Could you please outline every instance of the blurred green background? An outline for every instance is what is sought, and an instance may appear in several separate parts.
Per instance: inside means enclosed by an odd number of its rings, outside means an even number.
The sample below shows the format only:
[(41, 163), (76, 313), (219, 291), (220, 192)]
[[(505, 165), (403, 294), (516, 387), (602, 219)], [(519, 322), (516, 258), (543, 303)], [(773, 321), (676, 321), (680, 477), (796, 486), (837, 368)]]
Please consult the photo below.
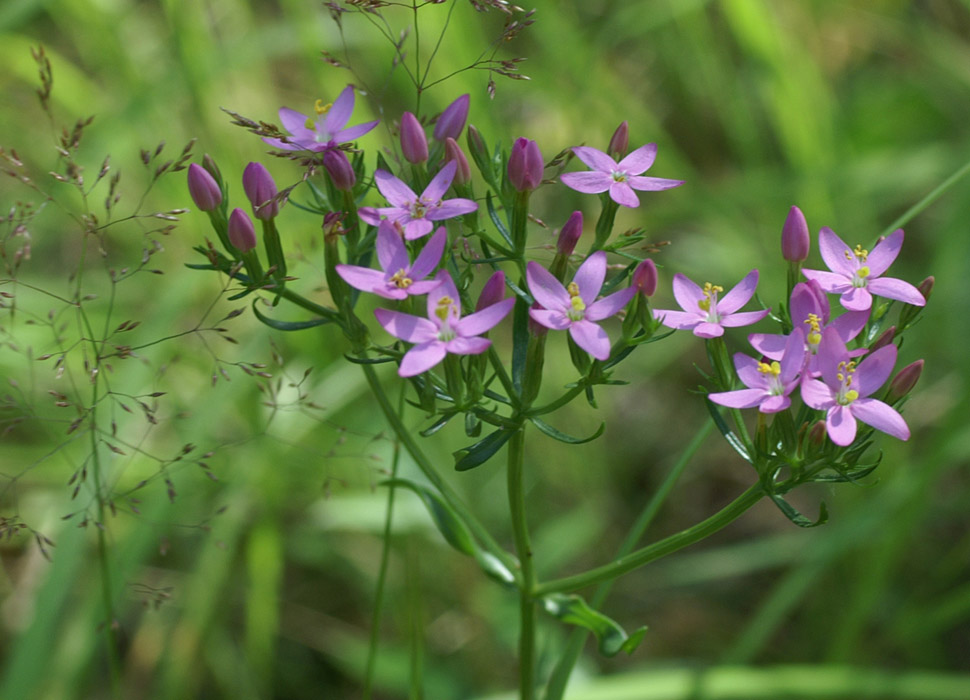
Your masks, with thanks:
[[(490, 141), (534, 137), (547, 157), (582, 142), (603, 148), (620, 120), (629, 120), (632, 146), (657, 141), (660, 155), (650, 174), (687, 180), (677, 191), (642, 196), (641, 208), (620, 213), (618, 229), (644, 226), (653, 242), (670, 241), (654, 259), (663, 267), (657, 306), (670, 307), (669, 279), (676, 271), (729, 286), (758, 266), (766, 303), (777, 303), (785, 280), (778, 239), (789, 206), (800, 205), (813, 232), (828, 225), (849, 242), (867, 242), (970, 159), (970, 2), (735, 0), (538, 2), (534, 23), (498, 57), (525, 56), (526, 81), (497, 80), (497, 98), (487, 99), (485, 72), (464, 72), (426, 93), (420, 111), (430, 117), (464, 91), (472, 95), (471, 120)], [(112, 365), (113, 389), (142, 396), (159, 390), (157, 426), (109, 401), (99, 415), (116, 424), (125, 455), (106, 453), (104, 470), (118, 503), (105, 529), (124, 659), (125, 698), (353, 698), (360, 693), (379, 556), (385, 493), (380, 486), (394, 449), (358, 371), (340, 360), (343, 340), (327, 327), (290, 335), (271, 331), (246, 314), (225, 323), (238, 345), (201, 332), (149, 346)], [(40, 355), (57, 351), (56, 334), (77, 338), (72, 313), (49, 293), (69, 295), (81, 245), (77, 218), (85, 204), (45, 173), (56, 168), (56, 134), (36, 102), (37, 70), (29, 48), (43, 43), (54, 68), (52, 109), (60, 125), (94, 114), (77, 155), (91, 179), (108, 153), (122, 176), (120, 213), (132, 211), (151, 179), (138, 154), (166, 140), (165, 160), (191, 138), (216, 158), (240, 205), (240, 172), (250, 159), (265, 163), (282, 187), (298, 180), (296, 165), (267, 156), (259, 139), (231, 126), (221, 107), (272, 122), (281, 104), (303, 111), (352, 82), (367, 86), (353, 119), (394, 118), (415, 104), (400, 69), (390, 73), (391, 50), (361, 16), (345, 16), (344, 45), (323, 3), (300, 0), (5, 0), (0, 6), (0, 147), (15, 149), (32, 177), (54, 198), (30, 224), (32, 255), (18, 273), (17, 311), (0, 316), (3, 437), (0, 441), (0, 516), (16, 519), (55, 542), (48, 562), (27, 531), (0, 542), (0, 698), (108, 698), (95, 527), (76, 527), (95, 508), (90, 476), (72, 501), (71, 475), (86, 466), (87, 445), (65, 436), (74, 409), (56, 407), (48, 391), (88, 390), (79, 364), (60, 379)], [(575, 675), (575, 698), (970, 697), (970, 504), (966, 301), (958, 283), (970, 258), (970, 181), (966, 179), (912, 221), (894, 275), (913, 282), (935, 274), (933, 301), (900, 352), (900, 366), (924, 356), (927, 369), (905, 413), (914, 435), (908, 444), (885, 439), (883, 465), (861, 485), (800, 490), (792, 500), (809, 515), (825, 500), (832, 518), (826, 527), (801, 531), (765, 502), (710, 541), (622, 578), (604, 611), (629, 629), (649, 624), (647, 639), (631, 658), (602, 659), (591, 644)], [(600, 410), (572, 406), (554, 420), (565, 431), (586, 435), (607, 419), (607, 437), (569, 450), (533, 435), (528, 460), (530, 516), (540, 577), (602, 564), (703, 421), (706, 409), (694, 394), (704, 348), (687, 333), (641, 351), (619, 371), (630, 385), (599, 392)], [(378, 697), (481, 698), (513, 688), (517, 601), (444, 544), (415, 498), (401, 494), (377, 669)], [(165, 273), (125, 280), (110, 316), (107, 303), (89, 305), (99, 322), (142, 321), (122, 341), (133, 346), (214, 324), (241, 303), (218, 300), (222, 280), (183, 267), (209, 230), (204, 215), (193, 211), (166, 237), (144, 218), (110, 228), (104, 259), (86, 265), (85, 290), (108, 299), (108, 267), (136, 266), (147, 240), (163, 243), (151, 264)], [(752, 483), (755, 476), (715, 438), (707, 440), (647, 538), (672, 533), (708, 516)], [(503, 468), (496, 462), (464, 475), (450, 472), (450, 451), (469, 442), (455, 425), (426, 443), (449, 480), (508, 544)], [(500, 33), (503, 17), (458, 1), (433, 74), (465, 65)], [(301, 288), (310, 294), (322, 284), (318, 222), (289, 205), (280, 216)], [(595, 218), (597, 202), (560, 186), (546, 186), (534, 198), (536, 257), (575, 207)], [(182, 173), (162, 178), (144, 199), (143, 213), (191, 206)], [(561, 626), (544, 620), (539, 667), (547, 671), (566, 635)], [(9, 177), (0, 180), (0, 211), (41, 196)], [(420, 12), (426, 51), (451, 3)], [(549, 344), (563, 363), (549, 384), (572, 380), (563, 342)], [(319, 59), (321, 49), (352, 63), (356, 77)], [(387, 8), (395, 32), (410, 24), (410, 12)], [(249, 376), (242, 363), (266, 363), (273, 379)], [(371, 150), (390, 139), (384, 127), (361, 144)], [(417, 431), (427, 423), (413, 410), (405, 418)], [(198, 446), (186, 460), (173, 461), (188, 442)], [(20, 244), (5, 226), (7, 252)]]

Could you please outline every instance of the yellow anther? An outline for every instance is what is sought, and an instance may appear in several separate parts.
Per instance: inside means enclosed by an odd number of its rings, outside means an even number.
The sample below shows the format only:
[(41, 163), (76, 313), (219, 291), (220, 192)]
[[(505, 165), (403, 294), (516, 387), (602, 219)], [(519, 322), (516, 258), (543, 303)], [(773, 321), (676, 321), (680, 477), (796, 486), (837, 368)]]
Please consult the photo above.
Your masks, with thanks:
[(870, 274), (870, 270), (868, 266), (864, 266), (859, 268), (856, 273), (858, 277), (864, 279)]
[(575, 282), (570, 282), (567, 286), (567, 291), (570, 297), (576, 298), (580, 295), (578, 284)]
[(758, 362), (758, 371), (763, 374), (770, 374), (774, 376), (779, 376), (781, 372), (780, 362), (776, 361), (769, 363)]
[(586, 307), (585, 303), (580, 296), (573, 296), (570, 300), (571, 306), (573, 310), (578, 312), (585, 311)]
[(844, 394), (846, 402), (851, 402), (857, 399), (859, 396), (858, 392), (854, 390), (850, 390)]
[(853, 252), (856, 258), (857, 258), (863, 262), (866, 262), (869, 251), (862, 248), (861, 244), (856, 246)]
[(804, 322), (810, 326), (806, 339), (809, 344), (816, 345), (821, 341), (821, 321), (818, 315), (813, 313), (810, 313)]
[(308, 117), (305, 122), (304, 124), (305, 128), (309, 129), (311, 130), (315, 128), (316, 124), (312, 117)]
[(449, 313), (454, 302), (451, 298), (446, 295), (440, 298), (437, 303), (437, 307), (434, 313), (440, 320), (445, 321), (447, 320)]
[(705, 299), (698, 301), (698, 307), (708, 313), (711, 309), (712, 297), (721, 292), (723, 292), (723, 287), (706, 282), (703, 289), (703, 294), (705, 295)]
[(836, 376), (838, 381), (840, 382), (844, 381), (845, 377), (843, 373), (839, 372)]
[(390, 281), (399, 289), (407, 289), (414, 281), (406, 275), (406, 271), (403, 268), (399, 270), (392, 276)]
[(314, 110), (317, 115), (321, 115), (327, 113), (332, 108), (332, 103), (324, 104), (321, 99), (317, 99), (314, 104)]

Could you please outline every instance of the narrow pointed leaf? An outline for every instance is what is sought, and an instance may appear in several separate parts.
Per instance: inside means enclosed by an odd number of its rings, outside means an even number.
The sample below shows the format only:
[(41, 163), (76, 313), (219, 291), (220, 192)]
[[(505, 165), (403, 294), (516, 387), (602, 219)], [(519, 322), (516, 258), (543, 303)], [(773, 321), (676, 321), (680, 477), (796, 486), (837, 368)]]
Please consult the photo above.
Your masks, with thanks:
[(511, 437), (514, 431), (499, 429), (479, 441), (468, 447), (458, 450), (453, 453), (455, 460), (455, 470), (460, 471), (466, 471), (481, 465), (494, 455)]
[(600, 653), (608, 657), (614, 656), (621, 651), (631, 654), (641, 642), (647, 630), (646, 625), (639, 628), (628, 636), (621, 626), (608, 617), (593, 609), (578, 595), (553, 594), (543, 597), (542, 602), (545, 611), (566, 623), (579, 626), (589, 630), (597, 637)]
[(713, 402), (706, 400), (707, 407), (718, 430), (727, 441), (744, 460), (753, 463), (746, 448), (742, 442), (726, 423)]
[(510, 249), (514, 249), (514, 245), (507, 227), (498, 215), (493, 204), (491, 193), (489, 191), (486, 195), (486, 203), (489, 216), (496, 228)]
[(591, 436), (584, 438), (577, 438), (564, 433), (553, 427), (536, 417), (530, 417), (529, 420), (543, 433), (561, 442), (569, 444), (581, 444), (592, 441), (602, 435), (605, 429), (605, 422), (601, 422), (600, 426)]
[(825, 524), (828, 518), (827, 508), (824, 502), (820, 502), (820, 510), (818, 519), (813, 521), (803, 515), (782, 497), (776, 494), (770, 494), (770, 498), (788, 519), (796, 525), (803, 528), (810, 528), (819, 526)]
[(282, 321), (270, 318), (261, 313), (258, 309), (254, 300), (253, 311), (257, 318), (266, 325), (277, 330), (284, 331), (297, 331), (330, 323), (334, 320), (327, 318), (319, 318), (306, 321)]

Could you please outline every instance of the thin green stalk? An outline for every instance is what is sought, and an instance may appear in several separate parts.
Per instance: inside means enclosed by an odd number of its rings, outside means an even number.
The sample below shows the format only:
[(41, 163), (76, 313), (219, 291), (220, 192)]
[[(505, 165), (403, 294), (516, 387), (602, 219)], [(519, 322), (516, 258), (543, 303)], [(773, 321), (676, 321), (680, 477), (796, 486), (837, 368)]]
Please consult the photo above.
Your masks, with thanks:
[(508, 444), (508, 494), (515, 546), (520, 563), (520, 622), (519, 657), (520, 700), (530, 700), (534, 699), (535, 681), (535, 641), (536, 609), (533, 592), (536, 582), (526, 515), (523, 484), (524, 468), (524, 426), (513, 434)]
[(582, 573), (537, 585), (535, 592), (536, 596), (575, 590), (604, 581), (610, 580), (700, 541), (727, 526), (766, 495), (760, 484), (755, 484), (719, 512), (704, 521), (671, 536), (616, 559), (610, 563)]
[[(630, 554), (641, 539), (671, 492), (692, 458), (713, 429), (714, 423), (708, 420), (696, 434), (666, 477), (664, 481), (648, 502), (624, 540), (617, 553), (617, 559)], [(570, 635), (566, 650), (555, 667), (548, 682), (544, 700), (560, 700), (563, 696), (573, 668), (581, 653), (589, 632), (582, 628), (576, 628)], [(597, 609), (604, 603), (610, 592), (614, 581), (608, 579), (598, 586), (590, 601), (592, 608)]]
[[(393, 451), (390, 480), (387, 498), (381, 557), (375, 593), (375, 600), (370, 635), (362, 698), (366, 700), (370, 698), (379, 639), (380, 622), (382, 613), (384, 592), (390, 555), (394, 502), (396, 489), (395, 485), (400, 459), (400, 441), (395, 441)], [(402, 384), (398, 405), (398, 414), (402, 415), (405, 405), (406, 384)]]
[(970, 162), (967, 162), (952, 175), (904, 213), (887, 227), (880, 235), (881, 238), (889, 235), (897, 229), (903, 226), (927, 208), (949, 189), (970, 172)]

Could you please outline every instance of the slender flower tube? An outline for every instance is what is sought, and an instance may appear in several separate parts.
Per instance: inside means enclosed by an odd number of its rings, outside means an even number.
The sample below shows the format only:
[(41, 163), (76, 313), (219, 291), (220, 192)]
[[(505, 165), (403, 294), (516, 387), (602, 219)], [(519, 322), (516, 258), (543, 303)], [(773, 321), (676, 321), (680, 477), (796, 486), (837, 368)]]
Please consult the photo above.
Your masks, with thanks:
[(427, 138), (422, 126), (413, 113), (406, 112), (401, 116), (400, 129), (400, 142), (404, 159), (413, 164), (420, 164), (427, 161), (429, 155)]
[(500, 322), (511, 310), (515, 302), (515, 298), (508, 298), (462, 318), (459, 297), (453, 281), (447, 271), (441, 269), (434, 279), (440, 283), (429, 292), (427, 302), (427, 319), (384, 309), (376, 309), (375, 316), (388, 333), (404, 341), (415, 344), (403, 357), (398, 374), (403, 377), (415, 376), (430, 369), (439, 363), (449, 354), (465, 355), (485, 352), (491, 344), (490, 340), (480, 337)]
[(654, 310), (654, 317), (668, 327), (683, 330), (692, 330), (695, 336), (706, 338), (714, 338), (723, 335), (723, 327), (740, 327), (753, 324), (765, 317), (768, 313), (767, 309), (761, 311), (737, 313), (753, 296), (758, 280), (758, 270), (753, 270), (720, 300), (717, 296), (724, 291), (722, 287), (707, 282), (702, 288), (682, 274), (674, 275), (673, 286), (674, 297), (684, 311), (662, 310)]
[(433, 137), (439, 141), (445, 141), (450, 138), (455, 140), (459, 138), (466, 122), (469, 110), (470, 98), (468, 94), (464, 94), (452, 102), (441, 114), (437, 119), (433, 133)]
[(858, 365), (850, 358), (845, 345), (834, 328), (826, 328), (819, 349), (819, 363), (822, 379), (804, 381), (801, 386), (801, 395), (806, 404), (817, 410), (826, 411), (826, 430), (833, 443), (840, 446), (848, 446), (855, 440), (858, 420), (901, 440), (908, 440), (911, 432), (900, 414), (884, 402), (869, 397), (885, 383), (896, 361), (897, 350), (895, 345), (888, 345), (872, 353)]
[(253, 223), (245, 211), (239, 208), (234, 208), (230, 215), (228, 222), (228, 236), (230, 241), (235, 248), (244, 253), (253, 250), (257, 244), (257, 239)]
[(741, 409), (758, 406), (761, 413), (774, 413), (787, 409), (791, 403), (789, 395), (799, 383), (799, 375), (805, 364), (806, 353), (803, 328), (796, 328), (789, 338), (780, 361), (762, 362), (740, 353), (734, 354), (734, 362), (738, 376), (747, 388), (733, 391), (712, 393), (708, 395), (709, 400), (724, 406)]
[(882, 276), (899, 254), (905, 233), (899, 228), (876, 245), (871, 252), (858, 245), (853, 249), (846, 244), (829, 228), (823, 226), (819, 235), (819, 248), (824, 261), (831, 272), (805, 269), (801, 272), (806, 278), (816, 280), (825, 292), (839, 295), (842, 306), (849, 310), (868, 310), (872, 304), (872, 295), (893, 299), (917, 306), (925, 306), (925, 300), (916, 287), (902, 280)]
[(458, 143), (453, 138), (449, 137), (445, 140), (445, 149), (444, 162), (456, 162), (456, 171), (454, 181), (455, 185), (467, 185), (471, 180), (471, 172), (469, 163), (464, 153)]
[(385, 170), (377, 170), (374, 176), (378, 189), (392, 206), (383, 208), (364, 207), (359, 210), (360, 218), (372, 225), (378, 225), (383, 217), (400, 224), (404, 230), (404, 236), (408, 241), (428, 235), (432, 231), (434, 221), (449, 219), (477, 210), (478, 204), (471, 200), (459, 198), (442, 200), (443, 196), (450, 186), (455, 175), (457, 164), (453, 161), (446, 164), (432, 180), (419, 198), (405, 183)]
[(199, 210), (208, 212), (216, 209), (221, 205), (223, 198), (222, 192), (213, 176), (202, 167), (194, 163), (188, 167), (188, 186), (191, 197)]
[(614, 158), (621, 159), (627, 154), (629, 147), (629, 131), (628, 122), (624, 120), (617, 128), (613, 134), (608, 145), (607, 154)]
[(572, 282), (566, 288), (552, 274), (535, 262), (528, 262), (526, 275), (529, 288), (534, 298), (543, 308), (530, 310), (530, 317), (538, 324), (554, 330), (569, 330), (570, 335), (577, 345), (598, 360), (608, 360), (611, 348), (609, 338), (598, 322), (616, 314), (626, 306), (636, 293), (635, 287), (629, 287), (596, 301), (605, 280), (607, 262), (606, 253), (598, 250), (580, 265)]
[(576, 147), (572, 149), (576, 156), (593, 170), (589, 171), (565, 173), (560, 178), (562, 182), (572, 189), (585, 193), (600, 193), (608, 191), (611, 198), (620, 205), (632, 208), (638, 207), (640, 202), (634, 191), (658, 191), (674, 188), (684, 184), (683, 181), (641, 176), (652, 166), (656, 157), (657, 145), (652, 143), (638, 148), (618, 163), (605, 153), (590, 147)]
[(376, 243), (376, 252), (382, 271), (364, 267), (342, 264), (336, 265), (336, 271), (346, 283), (357, 289), (391, 299), (404, 299), (408, 296), (426, 294), (439, 284), (436, 280), (424, 280), (440, 262), (447, 240), (447, 230), (440, 226), (411, 265), (406, 248), (399, 233), (390, 221), (382, 220), (379, 225)]
[(275, 199), (278, 192), (275, 182), (266, 168), (258, 162), (250, 162), (246, 167), (243, 174), (243, 188), (253, 207), (256, 218), (266, 221), (275, 218), (279, 211), (279, 204)]
[(264, 142), (276, 148), (284, 150), (305, 150), (320, 152), (335, 148), (341, 144), (351, 142), (372, 130), (380, 122), (374, 121), (345, 128), (353, 112), (355, 99), (353, 87), (348, 85), (333, 103), (325, 105), (319, 99), (314, 107), (315, 115), (310, 117), (291, 109), (284, 107), (279, 110), (279, 118), (284, 128), (291, 134), (285, 141), (275, 138), (263, 138)]
[(808, 257), (810, 248), (810, 235), (806, 220), (801, 210), (796, 206), (792, 206), (783, 227), (781, 242), (782, 254), (785, 260), (796, 263), (804, 261)]
[(530, 192), (538, 188), (542, 180), (544, 169), (544, 164), (540, 150), (535, 141), (520, 137), (514, 143), (509, 158), (507, 170), (509, 181), (517, 192)]
[(323, 163), (336, 189), (342, 191), (347, 192), (351, 191), (356, 183), (356, 175), (351, 164), (344, 151), (336, 148), (326, 150), (323, 155)]

